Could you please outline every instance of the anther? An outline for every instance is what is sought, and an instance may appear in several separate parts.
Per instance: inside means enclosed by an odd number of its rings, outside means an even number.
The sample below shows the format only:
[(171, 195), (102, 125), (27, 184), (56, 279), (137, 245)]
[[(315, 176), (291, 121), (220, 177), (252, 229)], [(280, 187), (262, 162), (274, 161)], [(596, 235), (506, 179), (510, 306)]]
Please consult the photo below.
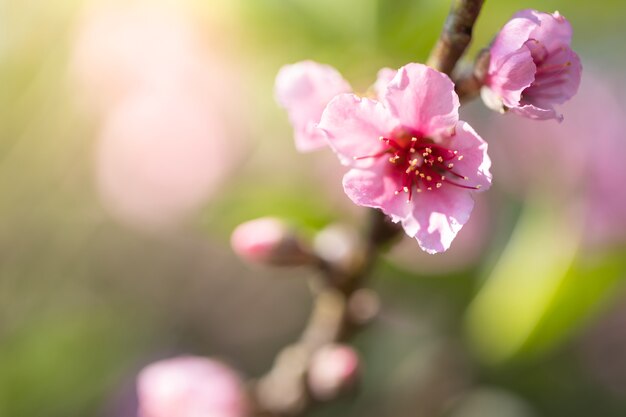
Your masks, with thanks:
[(426, 176), (426, 180), (429, 181), (433, 180), (432, 179), (432, 177), (430, 176)]
[(436, 188), (440, 188), (442, 185), (442, 183), (437, 183), (436, 186)]
[(436, 159), (441, 163), (443, 162), (443, 158), (440, 156)]
[(463, 180), (468, 180), (470, 179), (466, 176), (462, 177), (465, 179)]
[(412, 137), (411, 140), (413, 142), (417, 142), (418, 139), (416, 137)]
[(477, 186), (476, 184), (476, 189), (480, 189), (481, 187), (481, 186), (479, 183)]
[(449, 163), (447, 167), (450, 169), (454, 167), (454, 164), (453, 163)]
[(411, 148), (409, 149), (410, 153), (415, 153), (416, 152), (415, 148)]
[(458, 160), (461, 161), (464, 157), (465, 156), (462, 155), (458, 156)]
[(406, 193), (410, 192), (409, 191), (408, 187), (404, 186), (403, 189), (404, 192)]
[(428, 187), (427, 189), (428, 191), (432, 191), (432, 187)]

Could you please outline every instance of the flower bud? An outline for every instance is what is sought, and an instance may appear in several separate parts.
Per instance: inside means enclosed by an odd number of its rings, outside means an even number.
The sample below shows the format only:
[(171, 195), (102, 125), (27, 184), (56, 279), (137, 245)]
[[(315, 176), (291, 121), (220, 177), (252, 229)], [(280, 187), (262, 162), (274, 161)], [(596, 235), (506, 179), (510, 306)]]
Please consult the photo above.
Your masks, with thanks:
[(240, 378), (232, 369), (217, 361), (206, 358), (188, 356), (169, 359), (154, 363), (144, 368), (138, 376), (137, 385), (139, 405), (139, 417), (197, 417), (201, 416), (222, 417), (243, 417), (247, 415), (247, 403)]
[(235, 253), (244, 260), (251, 262), (280, 266), (301, 265), (311, 262), (313, 258), (304, 245), (285, 223), (275, 218), (267, 217), (253, 220), (240, 224), (234, 231), (231, 237), (231, 245)]
[(333, 224), (320, 231), (316, 236), (313, 245), (317, 256), (333, 266), (335, 268), (348, 274), (352, 271), (359, 268), (364, 261), (362, 247), (363, 243), (362, 239), (355, 230), (343, 225)]
[(318, 400), (323, 401), (331, 400), (343, 392), (354, 386), (359, 372), (359, 358), (357, 353), (354, 349), (346, 345), (334, 344), (323, 347), (314, 354), (309, 365), (308, 376), (308, 380), (309, 388), (313, 397)]

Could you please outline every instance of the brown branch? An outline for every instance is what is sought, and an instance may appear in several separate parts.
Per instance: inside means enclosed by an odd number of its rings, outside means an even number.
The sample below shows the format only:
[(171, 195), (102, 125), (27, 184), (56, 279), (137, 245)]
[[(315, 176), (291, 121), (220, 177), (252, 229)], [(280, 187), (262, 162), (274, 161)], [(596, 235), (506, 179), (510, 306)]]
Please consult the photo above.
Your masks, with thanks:
[(446, 74), (450, 75), (471, 41), (473, 27), (482, 7), (484, 0), (454, 0), (451, 9), (439, 38), (427, 62), (428, 65)]
[(455, 71), (453, 78), (455, 85), (455, 90), (458, 95), (461, 102), (462, 103), (469, 101), (480, 94), (480, 90), (484, 83), (485, 78), (487, 74), (490, 57), (489, 49), (483, 49), (478, 55), (473, 66), (463, 71)]
[(313, 307), (307, 324), (297, 342), (283, 349), (277, 356), (271, 369), (253, 385), (251, 396), (254, 402), (257, 416), (294, 416), (300, 414), (308, 407), (315, 403), (306, 384), (307, 369), (312, 355), (319, 349), (329, 344), (340, 342), (345, 340), (369, 320), (377, 309), (376, 298), (371, 291), (364, 289), (363, 285), (367, 276), (374, 264), (382, 247), (399, 234), (401, 230), (399, 226), (391, 223), (387, 217), (378, 210), (372, 210), (364, 238), (365, 244), (355, 249), (354, 257), (356, 261), (350, 270), (321, 260), (319, 265), (323, 280), (316, 282), (317, 287)]

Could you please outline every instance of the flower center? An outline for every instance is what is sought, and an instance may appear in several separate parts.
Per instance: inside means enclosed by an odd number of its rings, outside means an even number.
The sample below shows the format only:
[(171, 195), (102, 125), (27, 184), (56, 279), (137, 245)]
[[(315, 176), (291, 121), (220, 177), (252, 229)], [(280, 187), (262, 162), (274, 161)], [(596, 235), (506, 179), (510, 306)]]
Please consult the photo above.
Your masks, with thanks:
[(570, 76), (570, 69), (572, 65), (568, 52), (568, 48), (562, 47), (550, 52), (538, 41), (534, 39), (531, 39), (524, 44), (530, 49), (532, 57), (537, 69), (535, 75), (535, 79), (531, 85), (523, 91), (522, 101), (528, 101), (534, 97), (549, 100), (561, 97), (562, 93), (554, 88), (567, 83)]
[(413, 190), (418, 193), (431, 191), (442, 188), (444, 184), (474, 190), (479, 189), (481, 185), (473, 186), (461, 184), (457, 181), (462, 180), (466, 181), (470, 178), (455, 171), (455, 162), (463, 160), (464, 156), (457, 151), (435, 143), (432, 139), (405, 135), (395, 136), (387, 137), (382, 136), (378, 139), (386, 145), (385, 149), (375, 155), (353, 158), (356, 160), (370, 158), (377, 158), (386, 157), (388, 162), (389, 174), (396, 179), (400, 187), (395, 192), (396, 196), (402, 193), (408, 194), (407, 202), (411, 201)]

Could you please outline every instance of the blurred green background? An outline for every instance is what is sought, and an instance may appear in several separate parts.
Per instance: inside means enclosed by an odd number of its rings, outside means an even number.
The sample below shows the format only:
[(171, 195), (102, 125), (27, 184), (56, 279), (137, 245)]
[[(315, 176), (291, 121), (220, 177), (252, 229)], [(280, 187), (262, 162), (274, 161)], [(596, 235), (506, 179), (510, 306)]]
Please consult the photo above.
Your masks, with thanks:
[[(450, 2), (427, 0), (273, 0), (101, 1), (55, 0), (34, 2), (0, 1), (0, 355), (0, 417), (135, 416), (134, 377), (150, 361), (185, 353), (220, 357), (252, 377), (266, 371), (278, 349), (296, 337), (311, 306), (304, 271), (262, 269), (242, 264), (229, 250), (229, 232), (242, 221), (267, 215), (281, 216), (313, 233), (331, 223), (347, 222), (357, 226), (364, 212), (351, 204), (341, 190), (342, 169), (328, 150), (302, 156), (294, 150), (291, 127), (273, 99), (273, 80), (280, 66), (308, 58), (338, 67), (357, 91), (366, 91), (379, 68), (425, 61), (447, 14)], [(511, 118), (489, 113), (476, 101), (461, 113), (490, 144), (495, 187), (479, 196), (474, 216), (447, 254), (427, 256), (408, 238), (383, 259), (370, 284), (382, 294), (382, 317), (354, 340), (367, 366), (359, 394), (310, 413), (322, 416), (451, 416), (460, 417), (591, 416), (626, 416), (626, 256), (625, 133), (623, 47), (626, 2), (614, 0), (600, 1), (486, 1), (468, 58), (472, 58), (518, 8), (560, 11), (574, 26), (573, 45), (584, 65), (582, 93), (566, 107), (563, 126), (549, 121), (529, 129)], [(533, 148), (518, 155), (516, 147)]]

